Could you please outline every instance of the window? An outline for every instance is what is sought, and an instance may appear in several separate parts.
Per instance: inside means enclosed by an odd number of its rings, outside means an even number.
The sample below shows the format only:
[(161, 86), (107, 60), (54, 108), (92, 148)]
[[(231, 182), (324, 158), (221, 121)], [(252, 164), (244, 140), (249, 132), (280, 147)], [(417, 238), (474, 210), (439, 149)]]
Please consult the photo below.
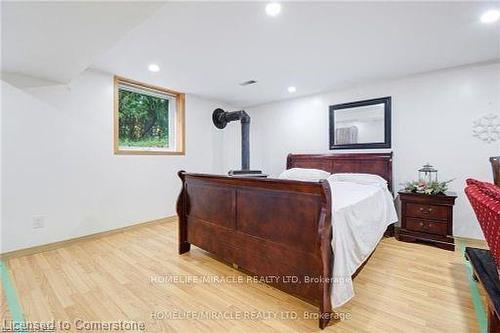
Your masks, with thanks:
[(184, 94), (163, 88), (156, 87), (115, 76), (114, 81), (114, 154), (184, 154)]

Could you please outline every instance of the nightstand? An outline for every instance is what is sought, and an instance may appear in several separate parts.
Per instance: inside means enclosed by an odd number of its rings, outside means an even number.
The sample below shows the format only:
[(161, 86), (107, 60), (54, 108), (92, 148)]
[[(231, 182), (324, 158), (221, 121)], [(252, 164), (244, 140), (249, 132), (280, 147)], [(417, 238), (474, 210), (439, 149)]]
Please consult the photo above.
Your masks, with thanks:
[(429, 243), (444, 249), (454, 251), (454, 240), (452, 235), (453, 229), (453, 206), (457, 197), (454, 193), (450, 192), (440, 195), (429, 195), (414, 193), (402, 192), (398, 192), (401, 203), (401, 227), (396, 234), (396, 238), (401, 241), (410, 242), (420, 241)]

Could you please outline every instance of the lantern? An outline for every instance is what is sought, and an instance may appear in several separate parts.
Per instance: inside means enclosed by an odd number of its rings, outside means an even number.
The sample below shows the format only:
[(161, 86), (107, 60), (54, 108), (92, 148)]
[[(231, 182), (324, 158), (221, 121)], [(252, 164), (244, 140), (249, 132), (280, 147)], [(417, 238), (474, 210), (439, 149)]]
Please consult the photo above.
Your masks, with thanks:
[(437, 177), (437, 171), (433, 166), (428, 163), (418, 170), (418, 176), (419, 182), (424, 182), (428, 184), (432, 182), (437, 182), (438, 178)]

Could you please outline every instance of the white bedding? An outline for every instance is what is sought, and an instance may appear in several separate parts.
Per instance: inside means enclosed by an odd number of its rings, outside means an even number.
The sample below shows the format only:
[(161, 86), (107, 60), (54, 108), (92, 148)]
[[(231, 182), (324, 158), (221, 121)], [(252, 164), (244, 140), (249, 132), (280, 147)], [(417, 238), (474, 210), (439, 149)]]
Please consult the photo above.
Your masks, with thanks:
[(392, 197), (386, 186), (374, 185), (365, 185), (349, 182), (334, 181), (333, 177), (328, 178), (332, 193), (332, 247), (334, 255), (332, 290), (332, 308), (340, 307), (351, 299), (355, 295), (351, 276), (369, 256), (383, 236), (388, 225), (398, 220)]

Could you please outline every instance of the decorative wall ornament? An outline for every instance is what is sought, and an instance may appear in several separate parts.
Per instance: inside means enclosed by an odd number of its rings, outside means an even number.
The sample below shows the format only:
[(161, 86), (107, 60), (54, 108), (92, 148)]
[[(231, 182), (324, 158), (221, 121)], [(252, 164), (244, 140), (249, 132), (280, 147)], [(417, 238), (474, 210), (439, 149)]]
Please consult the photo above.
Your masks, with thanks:
[(483, 116), (473, 121), (473, 128), (472, 133), (473, 131), (473, 136), (478, 138), (488, 143), (494, 142), (500, 139), (500, 117), (495, 114), (491, 113)]

